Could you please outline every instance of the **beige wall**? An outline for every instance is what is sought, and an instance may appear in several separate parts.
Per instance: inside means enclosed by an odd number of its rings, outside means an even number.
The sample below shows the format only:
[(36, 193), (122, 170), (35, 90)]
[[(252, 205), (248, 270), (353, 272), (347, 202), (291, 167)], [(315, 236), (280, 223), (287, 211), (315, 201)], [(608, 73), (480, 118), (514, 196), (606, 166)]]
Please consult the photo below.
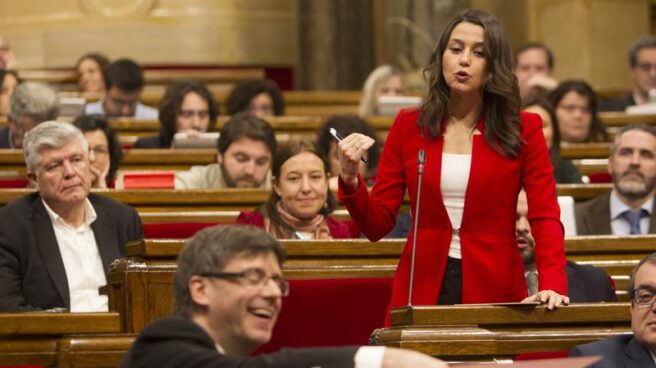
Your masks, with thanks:
[(90, 51), (102, 51), (112, 58), (127, 56), (147, 64), (216, 64), (293, 66), (296, 58), (297, 46), (296, 0), (23, 0), (19, 1), (3, 0), (0, 4), (0, 33), (10, 42), (21, 68), (63, 67), (72, 66), (80, 55)]
[(630, 87), (629, 71), (626, 53), (630, 44), (640, 36), (648, 33), (651, 27), (649, 0), (521, 0), (521, 6), (514, 6), (520, 1), (496, 0), (472, 0), (472, 7), (477, 7), (494, 13), (504, 22), (513, 46), (529, 41), (539, 41), (544, 43), (554, 51), (556, 62), (555, 76), (560, 79), (577, 78), (588, 80), (595, 88), (602, 90), (626, 89)]

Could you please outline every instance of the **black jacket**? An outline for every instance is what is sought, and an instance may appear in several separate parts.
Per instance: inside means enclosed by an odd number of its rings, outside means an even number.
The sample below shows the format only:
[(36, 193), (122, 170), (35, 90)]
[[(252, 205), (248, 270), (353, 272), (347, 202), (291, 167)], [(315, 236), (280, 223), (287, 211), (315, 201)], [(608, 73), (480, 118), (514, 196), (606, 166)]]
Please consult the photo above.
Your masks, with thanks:
[(201, 368), (206, 367), (219, 368), (224, 367), (279, 368), (308, 368), (317, 366), (323, 368), (347, 368), (354, 367), (354, 357), (357, 351), (357, 347), (285, 349), (273, 354), (260, 355), (255, 357), (233, 357), (220, 354), (210, 336), (199, 326), (191, 320), (180, 317), (169, 317), (157, 321), (144, 328), (122, 361), (119, 367), (124, 368)]
[[(38, 193), (33, 193), (12, 202), (0, 209), (0, 311), (21, 311), (60, 308), (70, 309), (70, 301), (69, 288), (63, 261), (58, 246), (51, 220)], [(88, 198), (97, 214), (97, 218), (91, 225), (106, 275), (112, 261), (125, 255), (126, 241), (144, 238), (140, 219), (136, 211), (132, 208), (108, 198), (93, 194), (89, 194)]]

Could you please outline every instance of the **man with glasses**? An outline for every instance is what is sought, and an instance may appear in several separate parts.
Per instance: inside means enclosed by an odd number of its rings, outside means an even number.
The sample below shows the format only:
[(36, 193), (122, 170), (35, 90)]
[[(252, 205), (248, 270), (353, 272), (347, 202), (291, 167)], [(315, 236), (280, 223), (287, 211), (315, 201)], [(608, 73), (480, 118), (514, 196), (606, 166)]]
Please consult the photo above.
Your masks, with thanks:
[(570, 356), (591, 356), (602, 355), (604, 359), (590, 366), (592, 368), (608, 368), (625, 367), (656, 368), (656, 253), (652, 253), (640, 261), (632, 273), (630, 282), (631, 292), (631, 326), (633, 334), (615, 336), (599, 341), (574, 347), (570, 352)]
[(634, 235), (656, 233), (656, 218), (653, 206), (656, 187), (656, 128), (652, 126), (643, 124), (633, 124), (625, 126), (618, 130), (611, 148), (608, 164), (608, 170), (613, 180), (613, 189), (611, 193), (605, 194), (581, 204), (575, 205), (575, 218), (578, 235)]
[(106, 92), (102, 99), (94, 103), (88, 104), (85, 109), (85, 115), (95, 114), (104, 115), (108, 117), (132, 117), (136, 119), (151, 120), (157, 120), (158, 114), (157, 109), (143, 105), (140, 101), (140, 97), (145, 83), (142, 68), (135, 61), (128, 59), (120, 59), (111, 63), (104, 74), (104, 80), (106, 88)]
[(91, 176), (87, 142), (81, 132), (71, 124), (53, 121), (42, 123), (25, 135), (23, 154), (27, 168), (27, 176), (39, 190), (13, 201), (0, 209), (0, 311), (25, 311), (55, 309), (62, 309), (74, 312), (100, 312), (109, 310), (107, 295), (100, 295), (99, 288), (106, 285), (106, 276), (111, 262), (125, 255), (125, 244), (129, 241), (143, 238), (141, 223), (138, 215), (134, 209), (105, 197), (90, 193)]
[(9, 105), (9, 113), (7, 125), (4, 129), (0, 130), (0, 148), (8, 148), (17, 149), (22, 148), (24, 134), (39, 124), (43, 122), (57, 119), (59, 112), (59, 99), (55, 90), (45, 84), (36, 82), (24, 82), (17, 86), (10, 98)]
[(173, 316), (154, 322), (143, 330), (119, 366), (132, 368), (147, 367), (167, 368), (196, 367), (283, 367), (287, 368), (332, 367), (447, 367), (443, 362), (417, 352), (383, 347), (350, 347), (285, 349), (273, 354), (250, 357), (251, 353), (269, 340), (282, 305), (282, 298), (289, 293), (289, 285), (282, 275), (281, 269), (284, 258), (284, 250), (279, 242), (261, 229), (250, 226), (221, 226), (202, 230), (189, 241), (179, 256), (173, 287)]
[(629, 106), (645, 104), (650, 102), (654, 102), (656, 98), (656, 36), (650, 35), (639, 38), (630, 48), (628, 54), (628, 59), (631, 70), (633, 85), (631, 92), (626, 95), (604, 101), (600, 105), (600, 111), (623, 111)]

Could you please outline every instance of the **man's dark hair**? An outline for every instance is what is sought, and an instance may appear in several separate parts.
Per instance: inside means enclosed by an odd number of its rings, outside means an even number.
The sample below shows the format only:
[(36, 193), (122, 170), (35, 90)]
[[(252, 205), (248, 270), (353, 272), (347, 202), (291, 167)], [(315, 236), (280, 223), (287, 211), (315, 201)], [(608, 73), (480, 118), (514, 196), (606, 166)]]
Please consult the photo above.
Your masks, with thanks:
[(630, 48), (628, 52), (628, 60), (631, 67), (632, 68), (636, 67), (637, 61), (637, 56), (639, 52), (643, 49), (650, 48), (656, 48), (656, 36), (652, 35), (643, 36), (638, 39)]
[(106, 179), (108, 186), (114, 179), (123, 157), (122, 147), (119, 142), (115, 131), (111, 127), (105, 118), (100, 115), (84, 115), (77, 118), (73, 121), (73, 124), (84, 133), (99, 130), (103, 132), (107, 140), (110, 159), (109, 171)]
[[(645, 257), (636, 265), (632, 271), (630, 276), (629, 293), (635, 288), (635, 276), (638, 271), (643, 264), (648, 263), (656, 264), (656, 252), (650, 254)], [(631, 301), (633, 305), (633, 297)]]
[(178, 316), (189, 317), (193, 314), (201, 311), (200, 307), (192, 301), (189, 289), (189, 281), (192, 276), (204, 273), (219, 272), (223, 270), (225, 266), (233, 257), (238, 256), (252, 257), (267, 254), (274, 254), (280, 267), (285, 260), (285, 252), (281, 244), (273, 237), (261, 229), (250, 225), (236, 225), (230, 226), (221, 225), (203, 229), (189, 240), (178, 257), (177, 268), (174, 278), (173, 291), (173, 314)]
[(278, 86), (274, 81), (267, 79), (255, 79), (243, 81), (234, 86), (227, 99), (226, 106), (228, 115), (231, 115), (248, 110), (252, 99), (262, 93), (266, 93), (271, 97), (273, 104), (273, 114), (276, 116), (284, 115), (285, 107), (285, 103), (281, 92)]
[(112, 86), (116, 86), (119, 90), (129, 92), (135, 92), (141, 90), (145, 84), (142, 67), (131, 59), (120, 59), (111, 63), (107, 68), (104, 74), (104, 78), (106, 89), (109, 90)]
[(549, 69), (553, 70), (554, 66), (554, 57), (552, 52), (547, 46), (542, 43), (538, 42), (530, 42), (522, 45), (515, 50), (514, 57), (514, 63), (515, 67), (517, 66), (519, 55), (525, 51), (532, 49), (540, 49), (544, 51), (547, 56), (547, 62)]
[(193, 92), (199, 95), (208, 104), (209, 120), (208, 131), (213, 131), (215, 127), (217, 117), (219, 113), (219, 106), (215, 101), (210, 91), (202, 83), (193, 81), (179, 81), (170, 84), (167, 88), (165, 93), (160, 103), (159, 112), (160, 130), (159, 134), (160, 140), (160, 146), (163, 148), (169, 148), (174, 136), (177, 131), (176, 125), (177, 119), (182, 107), (182, 103), (187, 94)]
[(277, 149), (277, 144), (274, 130), (268, 122), (249, 113), (243, 112), (234, 115), (226, 122), (220, 132), (218, 143), (218, 150), (220, 154), (224, 154), (230, 145), (235, 141), (243, 137), (258, 141), (263, 141), (273, 156)]

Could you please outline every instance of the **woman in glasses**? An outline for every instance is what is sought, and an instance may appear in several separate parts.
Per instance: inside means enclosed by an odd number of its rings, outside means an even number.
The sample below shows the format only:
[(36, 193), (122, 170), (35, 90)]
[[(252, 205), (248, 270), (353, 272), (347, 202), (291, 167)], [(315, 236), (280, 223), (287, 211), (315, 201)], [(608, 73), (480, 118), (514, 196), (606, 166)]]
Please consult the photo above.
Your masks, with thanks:
[(214, 130), (219, 109), (210, 92), (202, 83), (191, 81), (179, 81), (169, 85), (160, 103), (159, 113), (160, 131), (158, 136), (140, 138), (134, 145), (134, 148), (170, 148), (175, 134), (179, 132), (187, 133), (192, 137), (202, 133)]
[(272, 116), (280, 116), (285, 114), (285, 103), (281, 92), (277, 84), (273, 81), (269, 79), (255, 79), (253, 80), (248, 80), (238, 83), (231, 91), (227, 99), (226, 104), (228, 115), (233, 115), (240, 112), (246, 111), (251, 113), (260, 118), (264, 118)]
[(91, 171), (94, 177), (92, 183), (92, 188), (104, 188), (113, 187), (117, 170), (122, 160), (123, 154), (115, 132), (109, 125), (107, 121), (100, 115), (86, 115), (76, 118), (72, 124), (82, 131), (89, 144), (89, 159), (91, 166)]

